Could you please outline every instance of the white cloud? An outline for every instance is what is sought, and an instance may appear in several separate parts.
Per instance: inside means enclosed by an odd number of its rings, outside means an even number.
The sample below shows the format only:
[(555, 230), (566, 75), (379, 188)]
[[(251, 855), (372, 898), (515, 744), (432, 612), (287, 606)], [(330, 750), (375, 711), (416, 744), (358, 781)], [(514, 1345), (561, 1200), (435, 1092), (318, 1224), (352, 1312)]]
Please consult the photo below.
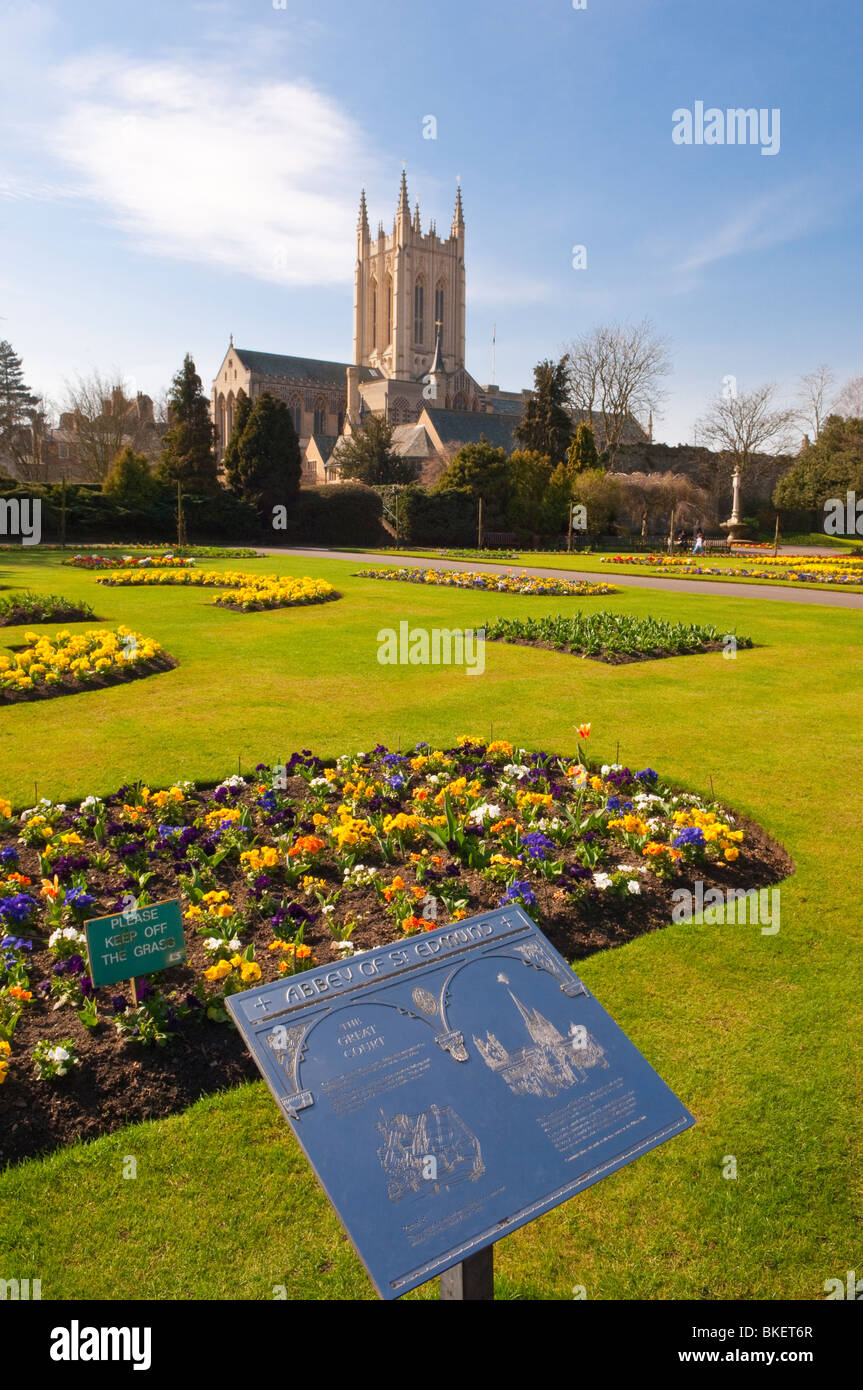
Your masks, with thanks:
[(739, 209), (701, 242), (677, 268), (685, 272), (700, 270), (718, 261), (742, 254), (747, 254), (791, 241), (805, 234), (824, 220), (824, 203), (814, 189), (788, 186), (754, 200)]
[(319, 285), (346, 283), (352, 274), (351, 258), (344, 253), (355, 233), (360, 177), (372, 163), (361, 129), (331, 99), (307, 82), (267, 79), (207, 62), (128, 62), (114, 52), (103, 52), (75, 58), (55, 73), (57, 105), (41, 129), (45, 150), (75, 176), (78, 195), (94, 203), (105, 221), (126, 233), (140, 252), (220, 266), (278, 284)]

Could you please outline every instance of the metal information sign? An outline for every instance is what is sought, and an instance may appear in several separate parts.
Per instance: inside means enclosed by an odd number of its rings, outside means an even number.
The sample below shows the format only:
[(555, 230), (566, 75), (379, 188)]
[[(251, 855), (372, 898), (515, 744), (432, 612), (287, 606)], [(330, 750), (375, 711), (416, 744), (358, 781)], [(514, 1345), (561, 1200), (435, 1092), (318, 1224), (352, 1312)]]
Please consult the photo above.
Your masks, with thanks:
[(226, 1005), (383, 1298), (393, 1299), (439, 1274), (692, 1125), (693, 1118), (524, 912), (513, 905), (227, 998)]
[(149, 974), (186, 961), (186, 951), (179, 900), (168, 900), (105, 917), (91, 919), (84, 924), (91, 975), (94, 986), (98, 987)]

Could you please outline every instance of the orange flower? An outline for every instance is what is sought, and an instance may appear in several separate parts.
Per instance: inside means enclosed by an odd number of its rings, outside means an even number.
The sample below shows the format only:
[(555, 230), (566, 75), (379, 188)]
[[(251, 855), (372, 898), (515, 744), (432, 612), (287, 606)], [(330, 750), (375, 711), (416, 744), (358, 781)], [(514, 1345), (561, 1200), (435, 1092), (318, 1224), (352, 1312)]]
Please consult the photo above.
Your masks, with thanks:
[(46, 878), (41, 879), (42, 885), (40, 895), (52, 901), (56, 899), (61, 890), (58, 877), (55, 874), (53, 881)]
[(416, 917), (414, 914), (403, 919), (400, 924), (402, 931), (409, 932), (419, 929), (424, 929), (426, 925), (426, 919)]
[(298, 838), (295, 843), (288, 852), (289, 857), (295, 857), (301, 854), (315, 854), (325, 847), (325, 841), (314, 835), (306, 835)]
[(591, 729), (591, 723), (583, 723), (577, 727), (577, 733), (580, 738), (588, 739)]
[(311, 955), (311, 948), (306, 945), (301, 944), (296, 946), (296, 950), (295, 953), (296, 959), (308, 959)]
[(12, 986), (9, 990), (10, 996), (24, 1002), (28, 1002), (32, 1000), (32, 992), (17, 986)]

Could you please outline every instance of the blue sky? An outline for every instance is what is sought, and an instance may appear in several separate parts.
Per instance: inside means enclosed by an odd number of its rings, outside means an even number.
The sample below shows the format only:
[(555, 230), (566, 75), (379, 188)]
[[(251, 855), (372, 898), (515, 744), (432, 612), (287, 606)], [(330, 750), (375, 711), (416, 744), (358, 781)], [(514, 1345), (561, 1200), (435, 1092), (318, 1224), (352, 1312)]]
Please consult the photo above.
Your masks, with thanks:
[[(94, 369), (123, 372), (137, 388), (156, 395), (191, 350), (208, 390), (231, 331), (240, 347), (350, 360), (356, 213), (360, 186), (366, 183), (371, 222), (391, 225), (403, 159), (412, 200), (447, 230), (460, 174), (467, 227), (467, 367), (481, 383), (491, 380), (491, 327), (497, 327), (497, 380), (508, 390), (531, 384), (533, 365), (597, 322), (650, 319), (670, 341), (674, 368), (657, 438), (691, 441), (694, 421), (730, 373), (743, 389), (776, 380), (790, 399), (798, 376), (827, 361), (841, 380), (863, 372), (860, 326), (863, 177), (859, 73), (863, 8), (849, 0), (827, 6), (796, 0), (732, 0), (708, 5), (679, 0), (553, 0), (367, 4), (257, 0), (148, 0), (140, 5), (0, 0), (0, 331), (23, 357), (28, 382), (60, 402), (65, 378)], [(779, 152), (762, 155), (760, 145), (682, 145), (672, 142), (673, 111), (704, 106), (780, 109)], [(576, 244), (587, 246), (587, 268), (571, 266)], [(437, 139), (423, 139), (423, 117), (437, 120)]]

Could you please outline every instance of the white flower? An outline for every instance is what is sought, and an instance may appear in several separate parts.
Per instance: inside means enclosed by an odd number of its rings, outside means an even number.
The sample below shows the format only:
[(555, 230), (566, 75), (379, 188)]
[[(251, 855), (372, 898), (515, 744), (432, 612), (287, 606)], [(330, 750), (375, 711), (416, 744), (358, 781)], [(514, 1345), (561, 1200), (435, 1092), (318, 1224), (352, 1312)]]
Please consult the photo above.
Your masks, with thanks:
[(311, 779), (308, 785), (311, 787), (329, 787), (330, 785), (329, 779), (322, 777), (318, 777)]
[(242, 949), (242, 942), (238, 936), (234, 936), (231, 940), (227, 942), (227, 948), (232, 951), (237, 952)]
[(611, 876), (607, 873), (601, 872), (593, 872), (593, 885), (599, 889), (607, 889), (611, 886), (612, 882)]
[(69, 1061), (71, 1055), (68, 1050), (59, 1045), (49, 1050), (47, 1057), (52, 1064), (57, 1064)]
[(355, 953), (353, 943), (349, 940), (334, 942), (335, 949), (341, 958), (345, 958), (351, 956)]
[(101, 799), (92, 795), (85, 798), (80, 805), (80, 810), (82, 811), (93, 808), (101, 804)]
[(529, 772), (529, 768), (521, 765), (512, 763), (504, 766), (503, 772), (507, 776), (520, 780), (528, 776)]
[(501, 807), (484, 802), (475, 807), (470, 813), (469, 819), (476, 824), (481, 824), (487, 816), (493, 820), (500, 817), (501, 813)]
[(618, 763), (612, 764), (603, 764), (601, 768), (601, 775), (604, 777), (613, 771), (617, 771), (622, 769), (622, 765)]
[(627, 883), (627, 890), (630, 895), (639, 895), (641, 892), (641, 886), (638, 881), (634, 879), (630, 879)]
[(219, 950), (222, 946), (224, 944), (221, 938), (215, 937), (210, 937), (204, 940), (204, 949), (213, 952)]
[(334, 913), (335, 908), (333, 904), (323, 906), (322, 911), (325, 915)]

